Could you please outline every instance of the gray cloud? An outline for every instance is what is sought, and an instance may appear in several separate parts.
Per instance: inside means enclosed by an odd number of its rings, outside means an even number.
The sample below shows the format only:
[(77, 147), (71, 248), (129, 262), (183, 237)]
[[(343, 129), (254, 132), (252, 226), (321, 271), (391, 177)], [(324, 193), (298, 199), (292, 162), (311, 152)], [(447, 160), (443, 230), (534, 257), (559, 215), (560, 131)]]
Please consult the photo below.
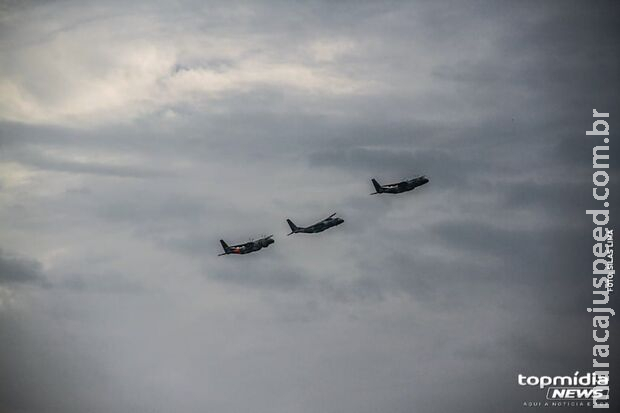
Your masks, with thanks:
[[(7, 248), (0, 256), (0, 331), (0, 382), (0, 411), (116, 412), (153, 410), (291, 412), (521, 411), (522, 401), (540, 397), (515, 385), (515, 374), (568, 374), (591, 366), (591, 322), (584, 310), (591, 304), (591, 225), (584, 210), (591, 207), (591, 138), (585, 136), (594, 108), (617, 114), (618, 59), (617, 48), (618, 6), (612, 2), (433, 2), (183, 2), (25, 3), (4, 5), (0, 22), (0, 150), (0, 243)], [(388, 183), (419, 173), (431, 176), (430, 184), (400, 197), (369, 197), (371, 176)], [(336, 211), (346, 223), (317, 236), (287, 236), (286, 218), (305, 223), (314, 222)], [(274, 233), (276, 243), (258, 254), (219, 257), (219, 238), (235, 243)], [(612, 180), (618, 169), (615, 157), (609, 170)]]
[(8, 253), (2, 249), (0, 249), (0, 283), (4, 284), (7, 283), (37, 283), (43, 280), (40, 264), (36, 261), (32, 260)]

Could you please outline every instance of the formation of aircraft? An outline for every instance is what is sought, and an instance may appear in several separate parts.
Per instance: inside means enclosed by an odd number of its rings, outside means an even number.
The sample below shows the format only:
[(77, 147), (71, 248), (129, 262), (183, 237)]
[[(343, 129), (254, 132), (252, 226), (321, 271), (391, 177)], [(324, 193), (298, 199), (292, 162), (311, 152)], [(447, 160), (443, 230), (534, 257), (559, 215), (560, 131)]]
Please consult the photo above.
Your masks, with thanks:
[(318, 233), (330, 228), (341, 224), (345, 221), (339, 217), (335, 217), (336, 213), (335, 213), (319, 222), (307, 227), (298, 227), (289, 219), (286, 220), (292, 231), (286, 235), (290, 235), (296, 233)]
[[(371, 181), (376, 191), (370, 195), (387, 193), (388, 194), (398, 194), (404, 192), (410, 191), (429, 182), (429, 178), (423, 175), (412, 179), (392, 184), (382, 185), (377, 182), (374, 178)], [(230, 246), (223, 240), (219, 240), (225, 252), (218, 256), (233, 254), (246, 254), (261, 250), (274, 243), (273, 234), (260, 239), (251, 241), (241, 244)], [(314, 224), (307, 227), (299, 227), (293, 223), (290, 219), (286, 220), (291, 230), (290, 235), (297, 233), (317, 233), (322, 232), (329, 228), (342, 224), (345, 221), (334, 213), (328, 217)]]

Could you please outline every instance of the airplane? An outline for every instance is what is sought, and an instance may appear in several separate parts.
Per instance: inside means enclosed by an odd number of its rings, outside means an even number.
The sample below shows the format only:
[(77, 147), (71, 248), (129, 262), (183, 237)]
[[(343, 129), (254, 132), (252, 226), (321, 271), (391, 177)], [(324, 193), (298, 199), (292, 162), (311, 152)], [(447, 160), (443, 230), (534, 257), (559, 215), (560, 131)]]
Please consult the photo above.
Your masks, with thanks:
[(231, 254), (246, 254), (257, 251), (263, 248), (265, 248), (274, 243), (273, 234), (258, 240), (252, 240), (246, 243), (230, 246), (223, 240), (219, 240), (225, 252), (217, 255), (219, 256)]
[(385, 193), (396, 194), (412, 190), (419, 186), (423, 185), (429, 182), (429, 179), (425, 176), (420, 176), (410, 180), (404, 181), (397, 183), (385, 185), (380, 185), (375, 179), (371, 179), (372, 182), (376, 191), (370, 195)]
[(286, 220), (290, 227), (292, 232), (286, 235), (290, 235), (296, 233), (318, 233), (323, 231), (331, 227), (339, 225), (345, 221), (339, 217), (335, 217), (336, 212), (325, 219), (319, 222), (307, 227), (298, 227), (289, 219)]

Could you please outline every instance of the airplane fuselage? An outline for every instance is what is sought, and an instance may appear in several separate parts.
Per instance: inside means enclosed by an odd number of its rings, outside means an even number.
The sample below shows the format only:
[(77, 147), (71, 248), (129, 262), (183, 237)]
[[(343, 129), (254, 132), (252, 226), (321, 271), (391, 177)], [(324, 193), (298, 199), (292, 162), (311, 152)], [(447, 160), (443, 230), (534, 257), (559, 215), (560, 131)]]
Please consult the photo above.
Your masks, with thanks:
[(237, 245), (229, 246), (224, 243), (222, 245), (224, 249), (224, 253), (219, 255), (225, 255), (234, 254), (241, 255), (250, 253), (261, 250), (263, 248), (265, 248), (275, 242), (271, 237), (267, 237), (259, 240), (247, 242), (247, 243)]
[(329, 228), (342, 224), (345, 221), (341, 218), (328, 218), (320, 222), (307, 227), (302, 227), (298, 228), (295, 232), (304, 233), (318, 233), (324, 231)]
[(233, 254), (246, 254), (257, 251), (263, 248), (263, 247), (254, 243), (247, 243), (239, 246), (235, 246), (230, 248), (230, 253)]
[(428, 178), (424, 176), (416, 178), (410, 180), (404, 181), (398, 183), (386, 185), (382, 185), (378, 188), (376, 193), (381, 194), (379, 193), (397, 194), (405, 192), (412, 190), (429, 182)]

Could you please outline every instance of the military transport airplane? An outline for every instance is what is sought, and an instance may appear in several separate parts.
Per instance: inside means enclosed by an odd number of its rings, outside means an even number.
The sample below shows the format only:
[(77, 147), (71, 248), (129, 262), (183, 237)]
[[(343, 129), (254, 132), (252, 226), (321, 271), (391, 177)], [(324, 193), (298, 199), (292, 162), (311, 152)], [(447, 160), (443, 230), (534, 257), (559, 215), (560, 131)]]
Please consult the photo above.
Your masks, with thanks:
[(325, 219), (317, 223), (307, 227), (298, 227), (289, 219), (286, 220), (290, 227), (292, 232), (286, 235), (290, 235), (296, 233), (316, 233), (321, 232), (331, 227), (339, 225), (345, 221), (342, 218), (336, 217), (335, 218), (336, 212)]
[(217, 255), (219, 256), (231, 254), (246, 254), (257, 251), (263, 248), (265, 248), (274, 243), (275, 241), (272, 239), (273, 235), (268, 236), (257, 240), (252, 240), (246, 243), (231, 246), (227, 245), (224, 240), (219, 240), (225, 252)]
[(396, 194), (412, 190), (419, 186), (423, 185), (429, 182), (429, 179), (425, 176), (420, 176), (410, 180), (404, 181), (398, 183), (385, 185), (381, 185), (374, 179), (371, 180), (375, 188), (376, 192), (370, 194), (372, 195), (375, 194), (387, 193), (392, 194)]

